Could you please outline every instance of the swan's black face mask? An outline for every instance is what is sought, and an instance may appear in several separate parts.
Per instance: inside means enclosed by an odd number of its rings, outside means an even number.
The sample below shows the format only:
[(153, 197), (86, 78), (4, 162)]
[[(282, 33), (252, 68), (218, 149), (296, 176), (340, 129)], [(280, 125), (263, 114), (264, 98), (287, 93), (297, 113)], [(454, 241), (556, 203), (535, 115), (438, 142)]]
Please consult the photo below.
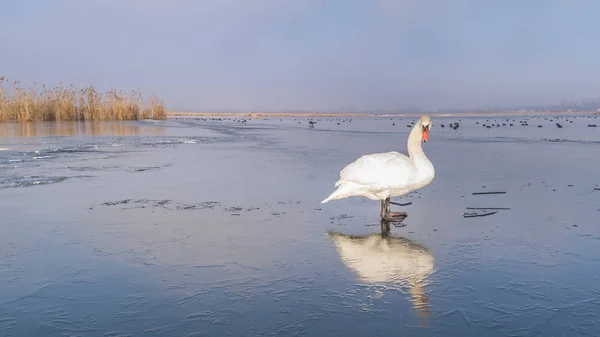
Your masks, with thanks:
[(422, 125), (422, 140), (425, 144), (428, 140), (428, 134), (430, 127), (429, 125)]

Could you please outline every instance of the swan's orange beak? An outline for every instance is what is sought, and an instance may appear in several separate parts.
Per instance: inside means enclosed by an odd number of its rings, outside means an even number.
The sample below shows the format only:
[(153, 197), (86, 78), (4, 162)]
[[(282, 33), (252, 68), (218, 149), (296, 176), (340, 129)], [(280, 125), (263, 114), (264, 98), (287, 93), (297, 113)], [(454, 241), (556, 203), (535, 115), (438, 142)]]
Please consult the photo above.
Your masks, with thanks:
[(422, 137), (422, 141), (426, 143), (428, 140), (428, 136), (429, 128), (428, 126), (423, 128)]

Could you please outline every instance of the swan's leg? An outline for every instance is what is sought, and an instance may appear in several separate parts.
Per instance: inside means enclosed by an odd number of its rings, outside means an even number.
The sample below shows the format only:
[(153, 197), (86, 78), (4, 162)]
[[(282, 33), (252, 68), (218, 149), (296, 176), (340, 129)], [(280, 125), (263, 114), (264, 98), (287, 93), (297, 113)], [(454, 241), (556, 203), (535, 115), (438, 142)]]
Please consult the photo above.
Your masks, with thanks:
[(390, 234), (390, 222), (382, 218), (380, 223), (381, 225), (381, 234), (382, 238), (385, 238), (389, 236)]
[(385, 198), (387, 199), (381, 200), (381, 217), (383, 220), (387, 220), (389, 218), (390, 206), (389, 202), (389, 198)]

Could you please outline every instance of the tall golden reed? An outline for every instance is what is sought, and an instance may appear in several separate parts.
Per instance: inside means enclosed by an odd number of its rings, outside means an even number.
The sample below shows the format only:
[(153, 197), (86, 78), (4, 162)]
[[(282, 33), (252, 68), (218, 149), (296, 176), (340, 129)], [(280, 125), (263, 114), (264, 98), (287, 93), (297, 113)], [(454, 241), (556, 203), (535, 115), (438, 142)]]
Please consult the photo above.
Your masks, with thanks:
[(91, 120), (97, 121), (110, 120), (167, 119), (164, 102), (154, 95), (149, 98), (148, 102), (144, 102), (143, 97), (139, 91), (126, 92), (112, 88), (103, 94), (98, 92), (93, 86), (81, 89), (77, 89), (71, 85), (66, 87), (61, 83), (52, 89), (43, 85), (40, 93), (33, 88), (25, 89), (21, 88), (18, 81), (12, 82), (12, 89), (9, 93), (3, 86), (9, 81), (2, 76), (0, 80), (0, 123), (12, 121), (22, 122), (43, 121), (58, 121)]

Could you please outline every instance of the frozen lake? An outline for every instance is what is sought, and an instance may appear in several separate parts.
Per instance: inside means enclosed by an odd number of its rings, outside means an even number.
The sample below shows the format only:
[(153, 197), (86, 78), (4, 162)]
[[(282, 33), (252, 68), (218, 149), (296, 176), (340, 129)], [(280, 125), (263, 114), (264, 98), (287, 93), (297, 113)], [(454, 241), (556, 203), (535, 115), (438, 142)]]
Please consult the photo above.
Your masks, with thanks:
[[(358, 197), (319, 204), (333, 191), (340, 169), (363, 154), (396, 150), (405, 153), (409, 124), (418, 118), (312, 118), (318, 123), (309, 128), (307, 118), (215, 119), (186, 118), (164, 121), (0, 125), (0, 336), (502, 336), (600, 336), (600, 198), (600, 134), (600, 119), (592, 116), (512, 117), (435, 118), (424, 150), (436, 168), (435, 181), (418, 192), (393, 201), (413, 204), (391, 209), (409, 213), (402, 225), (390, 225), (390, 234), (382, 235), (379, 219), (379, 203)], [(510, 208), (489, 216), (464, 218), (467, 207)], [(473, 195), (473, 192), (501, 191), (505, 194)]]

